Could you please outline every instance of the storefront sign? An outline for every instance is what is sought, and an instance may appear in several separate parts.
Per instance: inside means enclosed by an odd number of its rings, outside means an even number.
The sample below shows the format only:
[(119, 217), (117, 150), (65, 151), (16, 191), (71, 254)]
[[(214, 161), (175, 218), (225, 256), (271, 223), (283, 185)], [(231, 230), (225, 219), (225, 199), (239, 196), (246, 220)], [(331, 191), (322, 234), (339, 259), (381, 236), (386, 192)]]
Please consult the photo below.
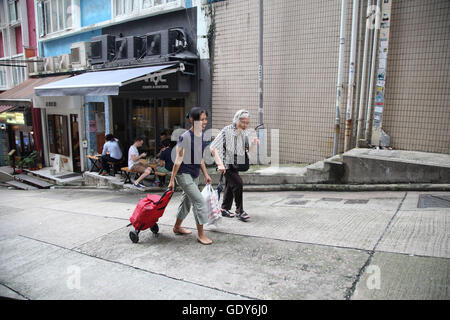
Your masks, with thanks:
[(0, 123), (11, 124), (15, 124), (24, 125), (25, 123), (25, 118), (23, 113), (21, 112), (2, 112), (4, 113), (0, 113)]

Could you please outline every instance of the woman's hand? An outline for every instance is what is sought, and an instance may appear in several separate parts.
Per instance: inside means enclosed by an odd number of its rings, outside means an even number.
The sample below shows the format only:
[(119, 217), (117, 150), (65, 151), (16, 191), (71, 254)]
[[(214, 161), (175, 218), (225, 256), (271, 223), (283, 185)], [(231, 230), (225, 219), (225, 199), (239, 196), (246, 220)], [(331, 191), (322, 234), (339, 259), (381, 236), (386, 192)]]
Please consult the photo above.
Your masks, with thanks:
[(254, 139), (253, 137), (252, 144), (252, 145), (256, 144), (259, 145), (260, 144), (260, 140), (256, 137)]
[(226, 170), (225, 166), (223, 164), (219, 164), (221, 165), (218, 165), (218, 171), (222, 173), (223, 174), (225, 174)]
[(209, 175), (205, 175), (205, 185), (208, 184), (212, 184), (212, 180), (210, 176)]
[(175, 184), (174, 180), (172, 179), (171, 179), (168, 185), (168, 188), (174, 190)]

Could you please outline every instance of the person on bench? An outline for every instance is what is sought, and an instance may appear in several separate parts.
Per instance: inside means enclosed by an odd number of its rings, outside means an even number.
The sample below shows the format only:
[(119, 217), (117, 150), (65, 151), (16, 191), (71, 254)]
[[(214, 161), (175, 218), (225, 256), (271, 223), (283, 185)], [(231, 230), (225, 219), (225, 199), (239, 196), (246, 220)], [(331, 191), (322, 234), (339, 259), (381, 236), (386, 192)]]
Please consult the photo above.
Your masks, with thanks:
[(110, 167), (110, 163), (117, 164), (121, 161), (123, 155), (120, 147), (119, 142), (112, 134), (107, 134), (105, 137), (106, 142), (104, 144), (101, 158), (101, 162), (102, 168), (99, 173), (100, 175), (104, 176), (109, 174)]
[(140, 183), (144, 178), (151, 174), (152, 170), (151, 168), (139, 162), (140, 158), (144, 158), (148, 155), (145, 153), (139, 154), (138, 148), (142, 147), (144, 142), (144, 138), (138, 137), (130, 147), (128, 153), (128, 167), (131, 172), (140, 174), (139, 178), (134, 182), (134, 187), (141, 189), (146, 187)]

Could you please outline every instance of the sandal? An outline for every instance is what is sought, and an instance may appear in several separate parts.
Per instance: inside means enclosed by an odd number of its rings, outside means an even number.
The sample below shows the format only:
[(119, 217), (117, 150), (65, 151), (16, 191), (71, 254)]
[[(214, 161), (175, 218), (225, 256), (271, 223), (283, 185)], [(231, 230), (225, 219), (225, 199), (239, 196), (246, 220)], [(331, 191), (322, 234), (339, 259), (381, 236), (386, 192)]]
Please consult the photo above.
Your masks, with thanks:
[(236, 217), (240, 219), (242, 221), (246, 221), (251, 217), (244, 211), (240, 213), (238, 212), (236, 212)]
[(234, 213), (230, 212), (229, 210), (221, 209), (221, 215), (224, 217), (233, 218), (235, 217)]

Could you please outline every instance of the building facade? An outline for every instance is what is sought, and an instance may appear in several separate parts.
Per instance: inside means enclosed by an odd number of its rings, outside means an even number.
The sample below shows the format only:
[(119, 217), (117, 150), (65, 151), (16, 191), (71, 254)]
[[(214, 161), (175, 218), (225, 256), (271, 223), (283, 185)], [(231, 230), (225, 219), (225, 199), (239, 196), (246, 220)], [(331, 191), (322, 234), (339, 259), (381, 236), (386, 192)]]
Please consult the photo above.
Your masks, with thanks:
[(25, 93), (21, 90), (27, 87), (28, 72), (26, 60), (37, 55), (36, 25), (35, 21), (33, 0), (0, 0), (0, 7), (0, 165), (7, 165), (7, 156), (12, 149), (16, 150), (15, 156), (25, 157), (35, 150), (40, 151), (40, 142), (42, 138), (39, 129), (35, 127), (38, 123), (39, 117), (38, 111), (33, 110), (32, 100), (33, 92), (25, 89)]
[[(39, 55), (43, 61), (35, 64), (33, 72), (38, 76), (65, 74), (66, 78), (58, 82), (35, 88), (35, 106), (41, 109), (43, 131), (47, 134), (44, 145), (49, 166), (59, 157), (65, 171), (86, 171), (90, 167), (86, 155), (101, 153), (106, 133), (113, 133), (120, 141), (125, 155), (136, 137), (142, 136), (146, 139), (142, 150), (153, 156), (158, 151), (160, 132), (166, 129), (173, 131), (186, 126), (185, 114), (194, 106), (201, 105), (211, 108), (211, 89), (208, 51), (204, 49), (205, 36), (196, 30), (206, 30), (203, 11), (200, 1), (180, 0), (138, 0), (134, 1), (112, 0), (63, 0), (57, 1), (36, 1), (35, 5), (37, 14)], [(80, 81), (95, 72), (93, 79), (99, 79), (106, 75), (112, 75), (100, 83)], [(119, 84), (105, 89), (105, 80), (122, 79)], [(140, 74), (144, 70), (153, 70), (152, 72)]]

